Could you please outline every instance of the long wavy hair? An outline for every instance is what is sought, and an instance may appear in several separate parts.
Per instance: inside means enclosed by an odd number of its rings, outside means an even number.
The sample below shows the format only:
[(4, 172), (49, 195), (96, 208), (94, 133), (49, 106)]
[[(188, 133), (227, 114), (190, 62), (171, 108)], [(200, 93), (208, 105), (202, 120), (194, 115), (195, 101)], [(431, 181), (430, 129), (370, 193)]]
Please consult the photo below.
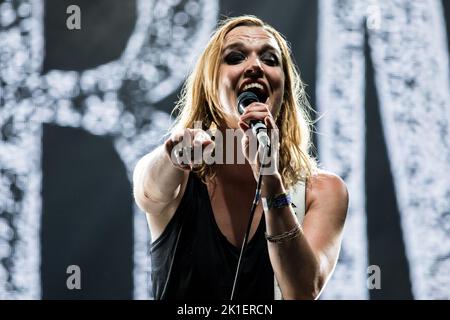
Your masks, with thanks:
[[(226, 19), (220, 22), (184, 85), (179, 99), (173, 112), (180, 111), (169, 131), (175, 128), (193, 128), (195, 122), (201, 121), (203, 130), (208, 130), (214, 127), (219, 127), (227, 122), (219, 101), (219, 70), (225, 36), (233, 29), (242, 26), (251, 26), (263, 28), (275, 38), (281, 50), (283, 71), (285, 75), (285, 82), (283, 102), (276, 119), (276, 123), (279, 129), (280, 146), (279, 153), (279, 169), (285, 187), (289, 188), (297, 184), (300, 180), (305, 181), (317, 170), (316, 160), (308, 153), (311, 146), (311, 131), (312, 125), (308, 111), (312, 110), (306, 97), (305, 86), (300, 77), (297, 67), (293, 61), (289, 45), (283, 36), (271, 26), (254, 16), (245, 15)], [(204, 183), (215, 175), (214, 165), (203, 164), (195, 171)]]

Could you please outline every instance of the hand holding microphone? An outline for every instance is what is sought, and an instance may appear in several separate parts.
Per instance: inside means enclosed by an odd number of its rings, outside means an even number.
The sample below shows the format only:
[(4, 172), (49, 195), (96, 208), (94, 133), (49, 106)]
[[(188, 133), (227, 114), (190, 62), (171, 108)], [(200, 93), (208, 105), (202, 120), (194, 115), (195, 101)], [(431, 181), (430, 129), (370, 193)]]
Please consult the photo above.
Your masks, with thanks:
[[(278, 129), (270, 111), (267, 105), (260, 102), (257, 95), (250, 91), (245, 91), (238, 96), (237, 103), (239, 112), (241, 115), (238, 125), (245, 133), (244, 139), (242, 139), (242, 148), (246, 157), (251, 165), (256, 180), (259, 173), (261, 165), (261, 160), (260, 156), (262, 150), (266, 155), (266, 158), (262, 164), (263, 171), (261, 173), (264, 175), (272, 175), (278, 171)], [(255, 137), (258, 140), (259, 147), (255, 154), (249, 154), (251, 150), (249, 146), (250, 139)], [(273, 142), (269, 138), (268, 132), (271, 132)]]
[[(259, 144), (265, 148), (270, 146), (270, 141), (269, 137), (267, 133), (267, 127), (262, 120), (252, 119), (249, 123), (254, 135), (257, 137)], [(254, 93), (250, 91), (243, 91), (238, 97), (237, 102), (238, 106), (238, 110), (241, 115), (245, 114), (249, 105), (254, 102), (260, 102), (258, 96)], [(245, 117), (241, 117), (241, 121), (243, 121)], [(267, 112), (268, 110), (266, 106)], [(244, 132), (245, 131), (243, 127)]]

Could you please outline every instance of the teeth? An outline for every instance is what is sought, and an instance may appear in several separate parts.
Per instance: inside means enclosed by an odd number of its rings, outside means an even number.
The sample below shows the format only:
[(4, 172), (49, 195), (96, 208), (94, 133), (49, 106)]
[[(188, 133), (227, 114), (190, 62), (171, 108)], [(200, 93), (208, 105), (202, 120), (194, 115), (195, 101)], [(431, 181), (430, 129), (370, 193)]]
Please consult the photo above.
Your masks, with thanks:
[(243, 91), (247, 90), (251, 88), (257, 88), (263, 91), (264, 91), (264, 88), (261, 84), (257, 83), (252, 83), (245, 85), (243, 89)]

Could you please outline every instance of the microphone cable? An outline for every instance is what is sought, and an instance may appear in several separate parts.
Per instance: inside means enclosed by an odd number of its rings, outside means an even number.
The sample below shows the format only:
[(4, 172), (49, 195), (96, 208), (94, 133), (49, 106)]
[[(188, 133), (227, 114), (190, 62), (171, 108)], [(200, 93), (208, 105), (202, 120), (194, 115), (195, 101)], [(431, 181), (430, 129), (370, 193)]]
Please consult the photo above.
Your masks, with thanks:
[(252, 206), (248, 223), (246, 231), (241, 248), (239, 257), (236, 271), (233, 284), (230, 300), (233, 300), (235, 295), (236, 286), (238, 282), (241, 265), (242, 258), (246, 249), (254, 215), (257, 205), (260, 199), (262, 179), (262, 174), (261, 174), (265, 161), (266, 153), (263, 146), (263, 151), (264, 149), (261, 165), (258, 176), (257, 186)]

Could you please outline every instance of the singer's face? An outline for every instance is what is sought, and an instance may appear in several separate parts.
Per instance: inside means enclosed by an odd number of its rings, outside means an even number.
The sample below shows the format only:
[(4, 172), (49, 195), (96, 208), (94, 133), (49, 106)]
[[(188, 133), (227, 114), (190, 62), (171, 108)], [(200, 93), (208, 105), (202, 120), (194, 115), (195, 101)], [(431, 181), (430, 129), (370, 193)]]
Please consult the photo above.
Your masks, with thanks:
[(283, 97), (285, 76), (284, 75), (281, 57), (281, 51), (275, 38), (268, 32), (260, 27), (254, 27), (243, 26), (232, 29), (226, 36), (221, 57), (221, 62), (219, 72), (219, 97), (221, 106), (226, 114), (229, 128), (238, 128), (238, 124), (239, 114), (237, 108), (237, 98), (240, 93), (247, 90), (252, 91), (258, 95), (260, 102), (266, 103), (273, 116), (276, 116), (281, 106)]

